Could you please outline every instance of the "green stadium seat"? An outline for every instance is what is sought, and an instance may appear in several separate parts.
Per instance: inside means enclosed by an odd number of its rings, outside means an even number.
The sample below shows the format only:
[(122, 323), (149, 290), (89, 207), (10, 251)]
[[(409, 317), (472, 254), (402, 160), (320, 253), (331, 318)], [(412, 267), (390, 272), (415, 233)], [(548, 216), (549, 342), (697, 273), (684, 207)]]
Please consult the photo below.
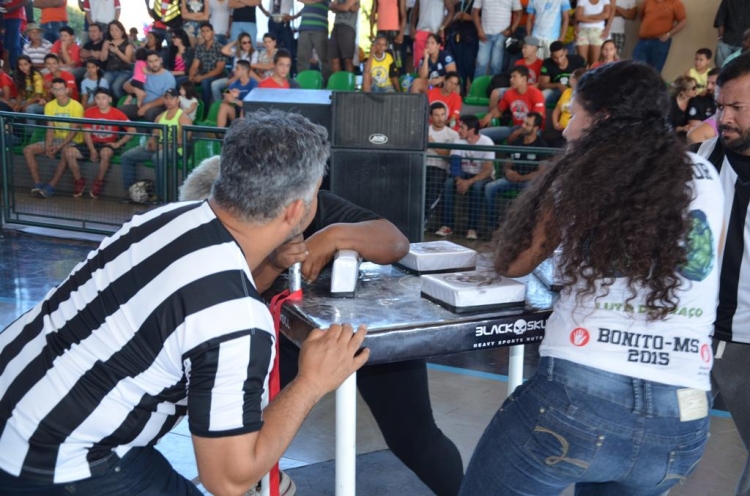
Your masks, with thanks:
[(355, 91), (356, 87), (355, 78), (354, 74), (347, 71), (340, 71), (331, 75), (325, 89), (337, 91)]
[(318, 90), (323, 88), (323, 79), (322, 75), (319, 71), (315, 70), (306, 70), (297, 74), (296, 79), (302, 89)]
[(204, 120), (198, 120), (193, 124), (200, 126), (216, 127), (217, 123), (218, 115), (221, 102), (213, 102), (209, 108), (208, 113)]
[(487, 89), (488, 89), (492, 79), (492, 75), (484, 75), (486, 76), (481, 76), (475, 79), (472, 84), (468, 95), (463, 99), (463, 103), (467, 105), (478, 106), (488, 106), (490, 98), (487, 95)]
[(221, 154), (221, 141), (200, 139), (194, 143), (191, 156), (189, 157), (188, 166), (188, 172), (190, 172), (204, 160), (207, 158)]

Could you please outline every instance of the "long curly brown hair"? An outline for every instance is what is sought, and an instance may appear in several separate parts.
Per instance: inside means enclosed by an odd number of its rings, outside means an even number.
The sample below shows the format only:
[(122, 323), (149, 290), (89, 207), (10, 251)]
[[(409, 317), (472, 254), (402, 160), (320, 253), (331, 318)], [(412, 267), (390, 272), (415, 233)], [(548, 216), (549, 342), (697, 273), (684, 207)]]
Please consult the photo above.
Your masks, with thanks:
[(568, 145), (553, 167), (517, 199), (496, 235), (495, 266), (501, 273), (525, 250), (531, 246), (533, 228), (543, 215), (549, 215), (546, 252), (551, 253), (559, 239), (562, 252), (560, 270), (566, 290), (579, 286), (577, 298), (595, 295), (599, 283), (605, 296), (617, 277), (627, 278), (631, 302), (641, 290), (645, 290), (649, 320), (662, 319), (675, 310), (679, 302), (676, 292), (681, 283), (676, 270), (687, 262), (686, 243), (690, 225), (687, 215), (693, 193), (690, 185), (692, 170), (690, 159), (668, 123), (669, 99), (664, 82), (652, 68), (630, 60), (603, 66), (584, 75), (577, 85), (575, 99), (593, 119), (592, 125), (581, 137)]

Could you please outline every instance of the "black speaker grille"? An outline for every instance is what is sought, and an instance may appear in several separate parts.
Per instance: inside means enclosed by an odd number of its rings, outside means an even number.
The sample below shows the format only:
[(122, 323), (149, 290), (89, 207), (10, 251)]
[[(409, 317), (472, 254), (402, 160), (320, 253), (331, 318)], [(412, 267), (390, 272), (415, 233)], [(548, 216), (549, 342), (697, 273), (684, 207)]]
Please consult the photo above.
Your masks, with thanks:
[(424, 152), (384, 152), (371, 150), (333, 149), (331, 158), (330, 179), (330, 188), (332, 192), (356, 204), (369, 209), (389, 220), (397, 226), (412, 243), (422, 241), (423, 231), (425, 180)]
[(335, 92), (332, 97), (333, 101), (333, 135), (332, 144), (336, 147), (385, 149), (392, 150), (425, 150), (427, 138), (428, 101), (425, 95), (409, 94), (382, 94), (343, 92)]

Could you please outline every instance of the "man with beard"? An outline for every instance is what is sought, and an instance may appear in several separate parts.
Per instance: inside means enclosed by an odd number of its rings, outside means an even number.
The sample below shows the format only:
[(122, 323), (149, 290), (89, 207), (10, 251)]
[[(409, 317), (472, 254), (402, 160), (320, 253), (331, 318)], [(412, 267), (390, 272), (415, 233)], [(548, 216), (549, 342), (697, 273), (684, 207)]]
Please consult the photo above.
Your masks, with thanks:
[[(726, 244), (722, 260), (719, 298), (714, 335), (715, 360), (712, 375), (716, 392), (720, 391), (746, 448), (750, 448), (750, 397), (747, 393), (747, 364), (750, 359), (750, 277), (746, 274), (750, 267), (750, 246), (746, 245), (750, 230), (748, 211), (750, 204), (750, 57), (742, 56), (724, 66), (717, 79), (716, 88), (717, 120), (719, 136), (701, 144), (698, 154), (707, 159), (720, 171), (720, 180), (725, 193)], [(746, 463), (735, 493), (742, 496), (750, 495), (750, 459), (746, 459)]]

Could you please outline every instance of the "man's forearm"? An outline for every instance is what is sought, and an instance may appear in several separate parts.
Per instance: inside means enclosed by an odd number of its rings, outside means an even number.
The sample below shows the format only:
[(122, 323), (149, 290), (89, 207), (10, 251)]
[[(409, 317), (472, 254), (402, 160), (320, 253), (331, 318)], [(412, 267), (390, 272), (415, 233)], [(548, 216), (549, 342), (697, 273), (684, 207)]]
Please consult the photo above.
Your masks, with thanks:
[(408, 239), (392, 224), (386, 220), (380, 219), (376, 220), (347, 224), (334, 224), (315, 234), (325, 231), (334, 238), (334, 244), (338, 250), (347, 249), (355, 251), (365, 259), (374, 263), (384, 265), (398, 261), (408, 253), (409, 247)]

